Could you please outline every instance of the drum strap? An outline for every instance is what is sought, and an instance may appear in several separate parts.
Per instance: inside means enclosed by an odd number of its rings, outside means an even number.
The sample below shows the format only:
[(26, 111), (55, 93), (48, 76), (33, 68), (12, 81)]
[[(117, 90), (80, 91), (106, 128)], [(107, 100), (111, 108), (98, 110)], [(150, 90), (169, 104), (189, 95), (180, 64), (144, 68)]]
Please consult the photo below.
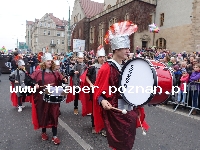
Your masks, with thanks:
[(121, 71), (121, 67), (115, 60), (111, 59), (108, 61), (107, 62), (111, 65), (113, 65), (120, 73)]
[(20, 87), (21, 85), (20, 80), (19, 69), (17, 67), (17, 77)]
[(44, 77), (45, 69), (43, 69), (42, 74), (42, 86), (44, 86)]

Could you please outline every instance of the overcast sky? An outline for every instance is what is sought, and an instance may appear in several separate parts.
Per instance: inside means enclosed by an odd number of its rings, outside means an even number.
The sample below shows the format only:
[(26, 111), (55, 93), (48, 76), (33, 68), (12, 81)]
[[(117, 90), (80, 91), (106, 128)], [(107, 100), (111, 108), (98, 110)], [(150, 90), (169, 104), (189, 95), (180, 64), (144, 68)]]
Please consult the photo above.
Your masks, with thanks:
[[(69, 10), (69, 5), (70, 5), (71, 12), (72, 12), (74, 4), (74, 0), (67, 0), (70, 2), (69, 3), (65, 0), (1, 0), (1, 4), (0, 19), (1, 22), (0, 27), (0, 48), (5, 45), (6, 49), (13, 49), (18, 46), (17, 45), (17, 39), (21, 42), (25, 42), (26, 22), (26, 20), (30, 21), (34, 21), (36, 17), (36, 19), (40, 19), (47, 13), (53, 13), (54, 16), (59, 18), (62, 19), (68, 20)], [(105, 1), (103, 0), (91, 0), (94, 1), (103, 3)]]

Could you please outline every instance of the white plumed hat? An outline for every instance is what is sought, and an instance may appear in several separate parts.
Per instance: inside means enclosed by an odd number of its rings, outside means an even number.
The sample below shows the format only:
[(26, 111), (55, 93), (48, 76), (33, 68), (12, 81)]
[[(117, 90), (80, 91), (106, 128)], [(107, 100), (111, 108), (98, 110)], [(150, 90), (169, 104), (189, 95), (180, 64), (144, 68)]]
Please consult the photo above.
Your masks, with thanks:
[(97, 57), (104, 56), (105, 56), (105, 51), (103, 46), (101, 44), (97, 49), (97, 56), (96, 54)]
[(58, 60), (56, 60), (54, 61), (55, 65), (60, 65), (60, 61)]
[(18, 59), (18, 66), (22, 66), (26, 64), (25, 63), (21, 58), (19, 61)]
[(80, 58), (84, 58), (84, 56), (83, 52), (78, 52), (78, 57)]
[(136, 32), (138, 28), (137, 25), (134, 24), (130, 21), (126, 21), (122, 22), (116, 23), (112, 25), (111, 25), (109, 29), (106, 33), (104, 40), (106, 44), (110, 44), (111, 45), (111, 49), (114, 50), (124, 48), (130, 48), (130, 41), (129, 36), (135, 32)]
[(44, 62), (48, 60), (53, 60), (53, 58), (51, 54), (52, 53), (45, 53), (43, 57), (42, 55), (42, 61)]

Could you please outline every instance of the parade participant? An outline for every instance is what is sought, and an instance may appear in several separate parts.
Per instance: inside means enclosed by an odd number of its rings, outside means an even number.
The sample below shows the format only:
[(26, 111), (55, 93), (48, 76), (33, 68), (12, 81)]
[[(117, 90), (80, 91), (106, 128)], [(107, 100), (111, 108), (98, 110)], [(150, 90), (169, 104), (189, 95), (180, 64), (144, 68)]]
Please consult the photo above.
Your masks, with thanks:
[(35, 71), (36, 60), (33, 54), (31, 54), (29, 60), (28, 58), (28, 62), (30, 65), (30, 74), (33, 74), (31, 73)]
[(42, 140), (48, 140), (48, 136), (46, 133), (46, 128), (52, 128), (53, 135), (52, 140), (56, 146), (58, 144), (61, 142), (57, 136), (57, 131), (59, 112), (59, 103), (49, 103), (43, 100), (43, 96), (40, 91), (43, 91), (44, 86), (49, 84), (52, 86), (59, 86), (59, 82), (60, 83), (64, 81), (66, 82), (66, 78), (65, 78), (57, 71), (54, 72), (55, 68), (55, 64), (54, 64), (52, 55), (49, 53), (45, 53), (42, 58), (42, 62), (40, 65), (40, 70), (35, 71), (31, 76), (36, 82), (37, 84), (35, 85), (37, 89), (35, 94), (34, 92), (34, 102), (32, 106), (32, 120), (34, 127), (35, 130), (42, 128), (42, 135), (41, 133)]
[[(54, 60), (55, 66), (55, 71), (57, 71), (61, 73), (62, 74), (60, 71), (60, 61), (58, 60)], [(61, 112), (59, 110), (59, 115), (61, 115)]]
[(12, 87), (13, 85), (12, 89), (14, 88), (16, 91), (18, 88), (18, 92), (14, 93), (15, 92), (11, 93), (11, 99), (13, 103), (13, 106), (18, 106), (18, 112), (20, 112), (23, 110), (21, 109), (25, 107), (26, 106), (22, 106), (22, 102), (32, 102), (30, 98), (31, 97), (26, 97), (26, 93), (19, 92), (19, 88), (22, 87), (20, 88), (25, 88), (24, 81), (26, 76), (25, 75), (25, 70), (24, 72), (25, 66), (25, 64), (23, 60), (18, 60), (18, 68), (10, 74), (9, 79), (13, 84)]
[(11, 72), (15, 71), (18, 67), (17, 64), (18, 64), (18, 60), (21, 59), (22, 59), (21, 51), (16, 48), (15, 49), (14, 53), (13, 51), (14, 56), (11, 61), (11, 65), (12, 69), (11, 67)]
[(43, 54), (43, 52), (39, 52), (37, 56), (39, 58), (37, 58), (39, 63), (38, 64), (35, 70), (40, 70), (40, 65)]
[[(128, 110), (127, 114), (123, 114), (112, 107), (118, 108), (120, 106), (127, 105), (120, 95), (119, 91), (114, 92), (116, 93), (109, 94), (109, 86), (113, 86), (117, 88), (119, 87), (119, 81), (122, 61), (128, 57), (130, 46), (130, 42), (129, 35), (137, 31), (137, 25), (135, 25), (129, 21), (125, 21), (123, 22), (116, 23), (111, 26), (109, 30), (106, 34), (105, 39), (106, 44), (110, 43), (113, 51), (113, 59), (103, 64), (99, 70), (95, 84), (99, 88), (95, 88), (94, 95), (94, 121), (96, 133), (100, 131), (105, 127), (108, 143), (110, 147), (114, 150), (131, 150), (133, 146), (135, 138), (136, 132), (136, 128), (138, 125), (137, 119), (140, 115), (141, 122), (143, 123), (144, 112), (142, 108), (135, 108)], [(143, 125), (144, 129), (146, 127)]]
[(55, 65), (55, 70), (60, 72), (60, 61), (59, 60), (55, 60), (54, 62), (56, 66)]
[[(97, 63), (91, 65), (81, 77), (81, 81), (83, 81), (81, 85), (82, 85), (81, 88), (83, 88), (85, 86), (93, 87), (95, 83), (96, 79), (96, 77), (100, 68), (103, 64), (105, 61), (105, 51), (102, 45), (100, 45), (97, 50), (97, 54), (96, 55), (97, 59)], [(92, 133), (96, 133), (94, 127), (95, 127), (94, 124), (93, 107), (93, 96), (92, 89), (89, 94), (81, 92), (80, 93), (80, 97), (82, 104), (82, 116), (84, 116), (90, 113), (91, 113), (92, 131)], [(105, 130), (102, 130), (101, 133), (104, 136), (106, 136), (106, 134)], [(86, 84), (87, 83), (89, 84)]]
[[(78, 55), (77, 63), (75, 64), (69, 74), (70, 76), (70, 86), (75, 86), (79, 87), (80, 85), (80, 77), (85, 71), (87, 69), (87, 65), (84, 63), (83, 62), (84, 58), (84, 54), (81, 52), (79, 52)], [(74, 90), (76, 91), (75, 96), (71, 93), (68, 93), (67, 100), (66, 98), (66, 103), (68, 103), (74, 100), (74, 114), (77, 115), (78, 115), (78, 108), (79, 92), (78, 94), (79, 89), (77, 88)]]

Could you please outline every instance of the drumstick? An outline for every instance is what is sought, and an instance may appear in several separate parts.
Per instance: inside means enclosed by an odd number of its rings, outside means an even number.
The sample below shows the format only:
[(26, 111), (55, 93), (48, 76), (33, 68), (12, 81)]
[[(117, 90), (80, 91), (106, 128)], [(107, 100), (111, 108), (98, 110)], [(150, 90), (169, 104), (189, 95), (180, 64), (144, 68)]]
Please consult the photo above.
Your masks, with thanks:
[(140, 117), (138, 117), (141, 127), (143, 131), (143, 133), (141, 134), (146, 135), (146, 132), (145, 132), (141, 122)]
[(112, 109), (122, 112), (123, 114), (127, 114), (127, 112), (124, 108), (123, 110), (113, 107), (112, 108)]
[(49, 85), (53, 85), (55, 83), (52, 83), (42, 86), (39, 87), (45, 87)]

